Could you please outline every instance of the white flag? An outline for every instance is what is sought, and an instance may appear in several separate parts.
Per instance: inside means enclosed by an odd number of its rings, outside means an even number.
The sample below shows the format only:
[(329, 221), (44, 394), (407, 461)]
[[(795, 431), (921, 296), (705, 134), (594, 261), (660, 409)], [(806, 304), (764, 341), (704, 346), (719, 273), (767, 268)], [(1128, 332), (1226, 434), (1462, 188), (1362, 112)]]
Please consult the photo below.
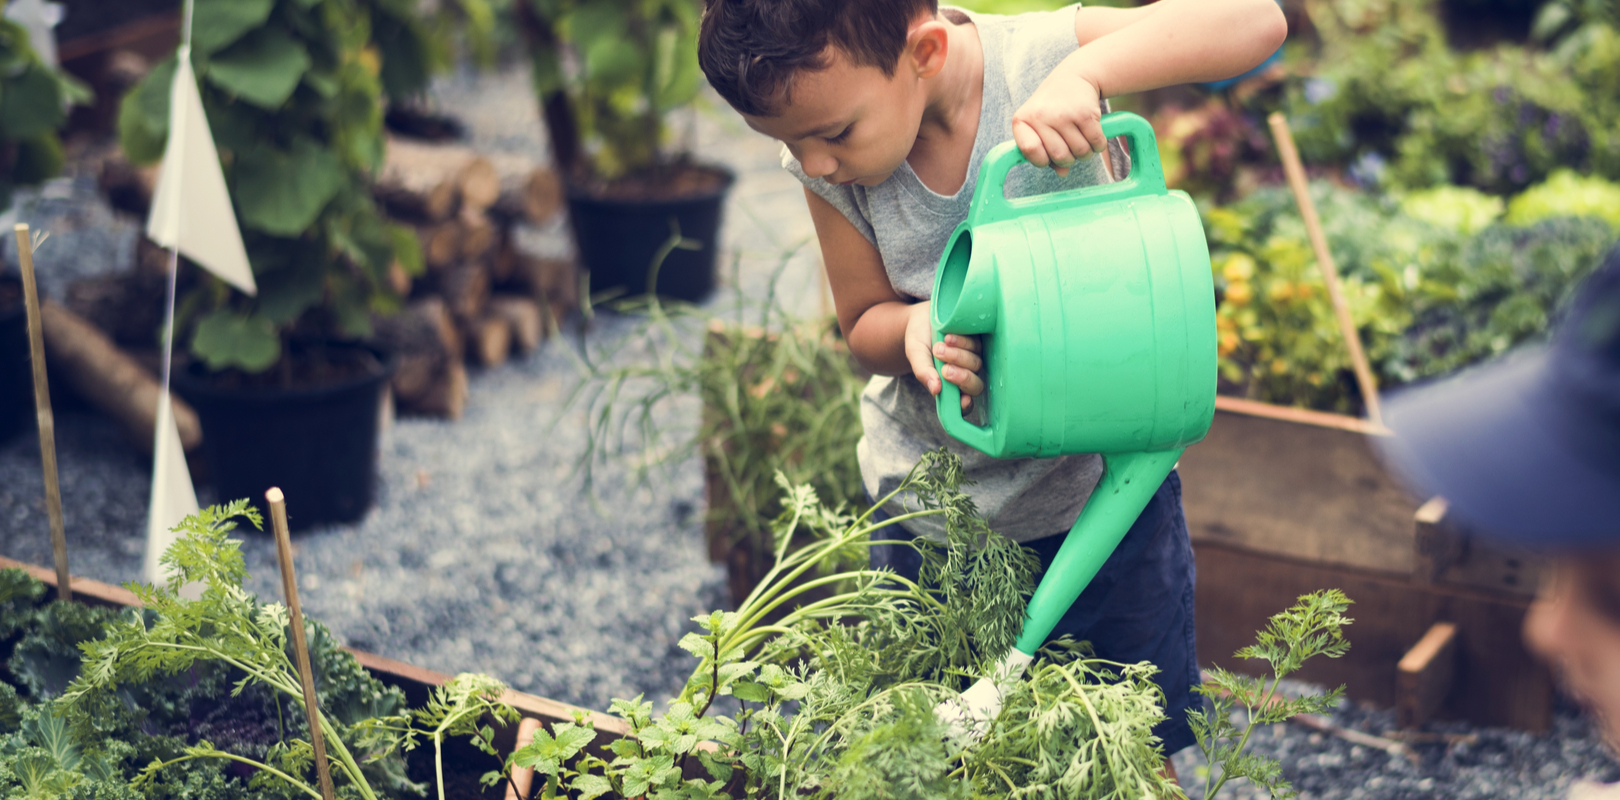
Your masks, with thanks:
[(159, 561), (162, 555), (178, 537), (171, 530), (186, 517), (200, 511), (173, 412), (169, 393), (165, 392), (160, 399), (154, 445), (154, 473), (150, 499), (147, 542), (142, 578), (148, 583), (159, 584), (168, 577)]
[(189, 56), (189, 47), (181, 47), (170, 98), (169, 135), (147, 227), (147, 236), (160, 246), (177, 248), (180, 252), (247, 294), (256, 294), (256, 288), (197, 87)]
[(14, 0), (6, 7), (5, 17), (17, 23), (27, 31), (32, 48), (46, 66), (57, 67), (58, 63), (54, 28), (59, 24), (63, 16), (62, 4), (40, 0)]

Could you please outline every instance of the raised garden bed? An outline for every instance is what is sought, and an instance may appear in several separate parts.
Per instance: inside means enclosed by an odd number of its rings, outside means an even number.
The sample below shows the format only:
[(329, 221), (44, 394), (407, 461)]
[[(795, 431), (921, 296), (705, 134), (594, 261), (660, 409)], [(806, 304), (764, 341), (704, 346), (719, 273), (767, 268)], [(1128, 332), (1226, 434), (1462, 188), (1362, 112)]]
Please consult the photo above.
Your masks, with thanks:
[(1244, 670), (1230, 658), (1280, 598), (1295, 598), (1300, 587), (1335, 586), (1355, 599), (1355, 647), (1345, 658), (1316, 662), (1302, 671), (1301, 679), (1327, 685), (1344, 684), (1350, 697), (1390, 708), (1402, 702), (1399, 663), (1437, 621), (1457, 625), (1452, 679), (1431, 713), (1440, 717), (1544, 732), (1552, 721), (1553, 692), (1550, 674), (1526, 650), (1520, 636), (1521, 622), (1535, 591), (1534, 561), (1511, 554), (1500, 554), (1447, 528), (1431, 506), (1409, 494), (1376, 456), (1372, 438), (1389, 434), (1362, 419), (1222, 397), (1209, 436), (1183, 456), (1184, 504), (1197, 560), (1199, 662)]

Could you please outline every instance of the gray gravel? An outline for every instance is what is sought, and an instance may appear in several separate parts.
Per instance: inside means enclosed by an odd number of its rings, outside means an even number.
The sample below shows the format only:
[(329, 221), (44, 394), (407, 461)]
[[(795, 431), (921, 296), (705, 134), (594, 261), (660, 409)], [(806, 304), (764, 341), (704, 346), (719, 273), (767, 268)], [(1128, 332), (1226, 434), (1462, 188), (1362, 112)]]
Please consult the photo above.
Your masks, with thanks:
[[(473, 376), (468, 412), (460, 421), (397, 419), (382, 439), (379, 507), (361, 524), (316, 530), (295, 537), (304, 608), (353, 645), (443, 672), (489, 671), (525, 691), (592, 708), (639, 693), (661, 699), (677, 692), (691, 661), (674, 643), (693, 626), (688, 618), (724, 603), (724, 572), (704, 558), (702, 471), (697, 459), (682, 460), (636, 484), (634, 455), (614, 459), (597, 470), (594, 503), (572, 466), (585, 447), (583, 411), (557, 418), (562, 400), (580, 380), (563, 342), (554, 341), (527, 358)], [(1285, 771), (1307, 798), (1555, 798), (1576, 778), (1620, 780), (1620, 771), (1582, 715), (1566, 708), (1549, 736), (1485, 729), (1473, 745), (1422, 745), (1419, 766), (1290, 724), (1258, 731), (1252, 746), (1284, 759)], [(777, 146), (750, 132), (712, 96), (709, 105), (681, 123), (682, 136), (701, 157), (731, 165), (739, 175), (729, 203), (723, 258), (738, 274), (707, 306), (718, 314), (738, 296), (761, 299), (784, 252), (814, 237), (797, 182), (777, 167)], [(117, 583), (139, 576), (150, 466), (110, 423), (86, 412), (62, 409), (57, 427), (65, 514), (74, 572)], [(58, 297), (69, 279), (129, 264), (139, 221), (115, 218), (95, 199), (92, 181), (78, 176), (18, 197), (18, 217), (55, 234), (40, 258), (42, 284)], [(546, 157), (523, 69), (456, 74), (437, 83), (433, 101), (467, 122), (473, 147)], [(36, 441), (26, 434), (0, 447), (0, 554), (40, 564), (51, 563)], [(778, 295), (801, 314), (827, 309), (818, 278), (819, 256), (812, 242), (787, 260)], [(267, 538), (249, 537), (243, 549), (259, 596), (279, 599), (273, 548)], [(1339, 724), (1377, 734), (1394, 727), (1392, 714), (1345, 705), (1334, 716)], [(698, 420), (696, 401), (684, 400), (661, 409), (658, 421), (667, 436), (689, 435)], [(537, 253), (564, 254), (569, 247), (563, 226), (520, 230), (520, 245)], [(603, 313), (587, 334), (594, 348), (626, 341), (636, 321)], [(1199, 755), (1189, 749), (1175, 758), (1191, 797), (1199, 797)], [(1237, 784), (1222, 796), (1255, 797), (1253, 788)], [(638, 358), (633, 340), (620, 358)]]

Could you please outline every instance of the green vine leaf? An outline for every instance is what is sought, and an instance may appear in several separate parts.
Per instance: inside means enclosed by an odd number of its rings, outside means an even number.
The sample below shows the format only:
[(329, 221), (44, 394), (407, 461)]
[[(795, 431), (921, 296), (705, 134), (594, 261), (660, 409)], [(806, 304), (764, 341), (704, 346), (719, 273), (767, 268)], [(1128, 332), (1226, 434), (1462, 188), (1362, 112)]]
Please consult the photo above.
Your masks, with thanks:
[(279, 358), (281, 349), (274, 324), (267, 318), (258, 314), (240, 314), (222, 308), (203, 318), (198, 324), (192, 343), (192, 352), (204, 359), (210, 369), (219, 370), (236, 367), (253, 373), (267, 368)]
[(66, 113), (57, 79), (43, 66), (34, 62), (18, 75), (6, 78), (0, 97), (0, 137), (13, 140), (30, 138), (54, 131), (65, 121)]
[(300, 43), (287, 34), (273, 28), (265, 28), (252, 33), (212, 59), (207, 70), (207, 81), (253, 104), (269, 110), (278, 109), (287, 101), (311, 64), (309, 54)]
[(274, 5), (274, 0), (199, 0), (195, 3), (192, 25), (192, 49), (197, 55), (206, 56), (232, 44), (250, 31), (265, 23)]
[(311, 226), (321, 211), (342, 186), (346, 172), (335, 153), (307, 139), (299, 139), (285, 152), (264, 148), (242, 154), (236, 163), (234, 196), (241, 212), (239, 220), (242, 225), (280, 236), (298, 236)]

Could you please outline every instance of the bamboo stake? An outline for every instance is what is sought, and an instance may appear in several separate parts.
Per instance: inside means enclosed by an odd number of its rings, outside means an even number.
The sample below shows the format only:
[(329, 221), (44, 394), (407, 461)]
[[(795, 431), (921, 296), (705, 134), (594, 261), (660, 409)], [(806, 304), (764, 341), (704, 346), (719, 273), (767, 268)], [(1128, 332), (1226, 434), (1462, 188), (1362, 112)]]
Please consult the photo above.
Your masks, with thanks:
[(1359, 388), (1363, 397), (1368, 419), (1376, 425), (1383, 426), (1376, 383), (1345, 300), (1335, 262), (1328, 247), (1315, 206), (1309, 195), (1306, 175), (1286, 119), (1280, 112), (1274, 112), (1268, 118), (1289, 183), (1307, 228), (1340, 329), (1348, 349)]
[(57, 597), (64, 601), (72, 601), (54, 436), (54, 420), (47, 381), (40, 300), (38, 296), (33, 259), (33, 244), (28, 224), (18, 223), (15, 227), (24, 290), (36, 407), (36, 415), (43, 469), (47, 506), (57, 580)]
[(296, 662), (300, 674), (314, 757), (323, 800), (333, 800), (334, 792), (319, 719), (318, 707), (300, 605), (298, 600), (284, 495), (278, 487), (271, 487), (265, 495), (270, 508), (284, 591), (290, 613), (290, 622)]

